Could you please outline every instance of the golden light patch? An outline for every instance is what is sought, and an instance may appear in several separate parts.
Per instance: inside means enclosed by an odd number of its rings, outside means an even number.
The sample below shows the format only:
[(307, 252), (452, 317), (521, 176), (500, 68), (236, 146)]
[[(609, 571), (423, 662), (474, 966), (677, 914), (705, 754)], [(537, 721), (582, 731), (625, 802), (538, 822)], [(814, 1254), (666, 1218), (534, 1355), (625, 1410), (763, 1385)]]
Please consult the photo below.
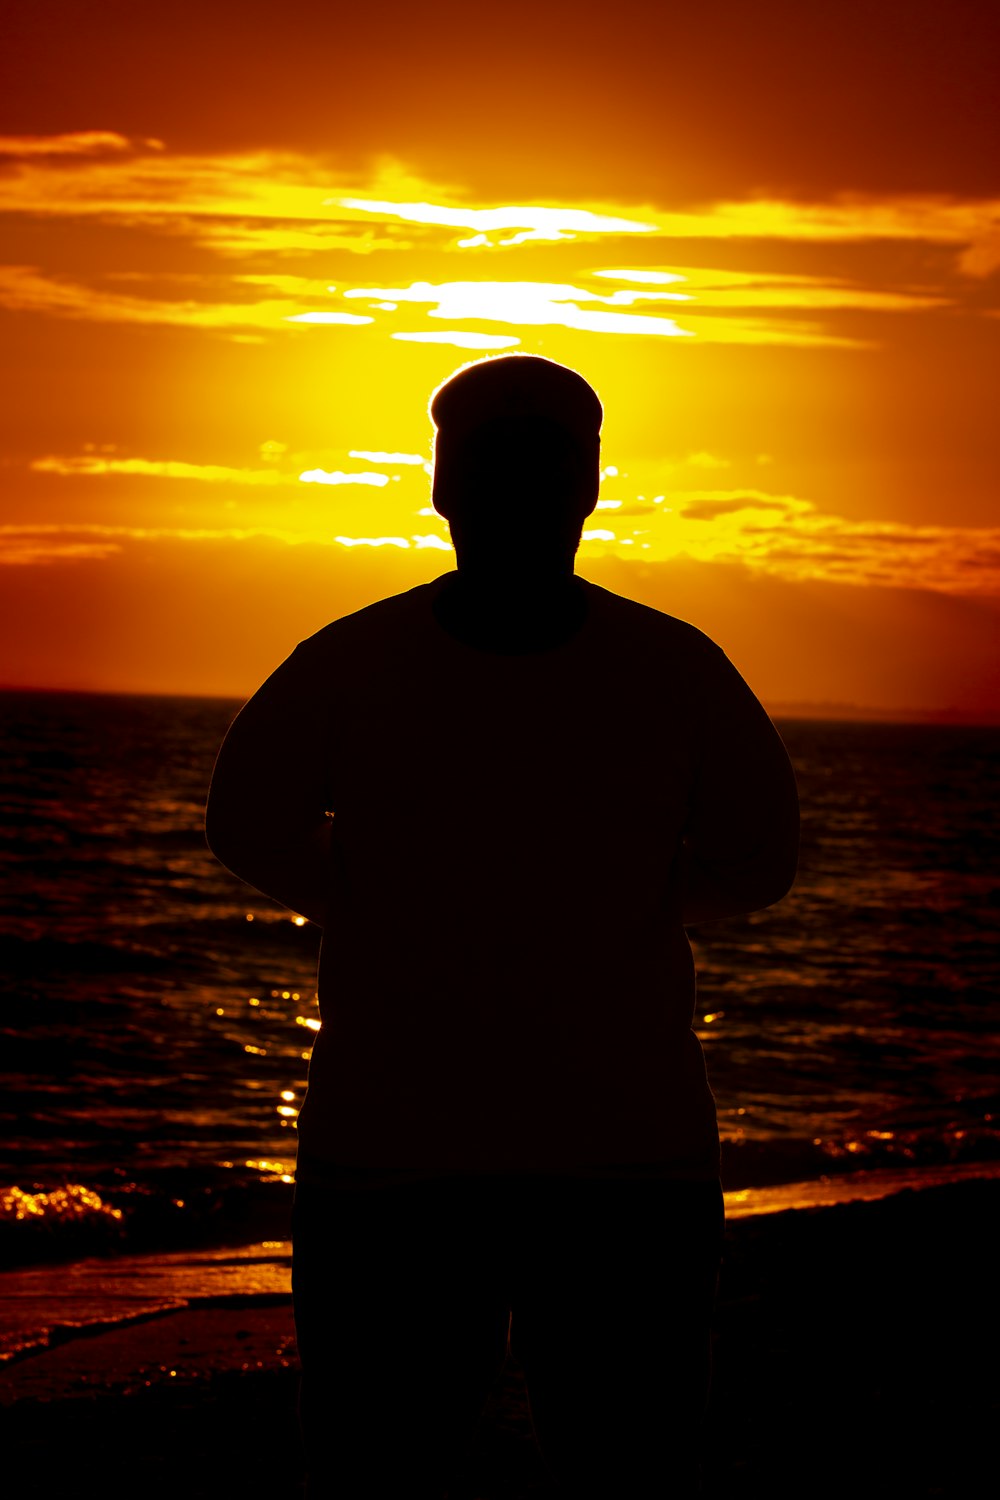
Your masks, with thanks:
[[(374, 303), (387, 298), (398, 304), (415, 304), (429, 307), (429, 316), (453, 322), (473, 321), (506, 323), (516, 328), (559, 326), (577, 331), (679, 337), (689, 336), (670, 319), (594, 310), (580, 303), (596, 303), (616, 307), (641, 293), (605, 295), (573, 285), (525, 281), (462, 281), (436, 284), (421, 282), (397, 288), (353, 287), (344, 293), (345, 298), (362, 299)], [(651, 297), (671, 294), (654, 293)]]
[(398, 218), (409, 222), (475, 230), (473, 237), (460, 242), (463, 248), (490, 245), (489, 234), (506, 230), (517, 231), (508, 238), (497, 242), (501, 245), (514, 246), (533, 240), (557, 241), (583, 234), (644, 234), (654, 232), (654, 224), (585, 209), (542, 205), (481, 208), (457, 205), (449, 206), (428, 202), (399, 202), (350, 197), (326, 200), (327, 204), (384, 218)]

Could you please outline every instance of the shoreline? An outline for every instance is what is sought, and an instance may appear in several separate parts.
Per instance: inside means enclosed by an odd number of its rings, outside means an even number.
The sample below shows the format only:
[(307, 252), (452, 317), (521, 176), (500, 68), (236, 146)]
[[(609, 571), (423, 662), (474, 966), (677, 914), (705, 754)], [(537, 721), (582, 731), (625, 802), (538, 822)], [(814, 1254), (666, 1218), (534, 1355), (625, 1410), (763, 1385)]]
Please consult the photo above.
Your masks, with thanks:
[(828, 1207), (860, 1201), (873, 1202), (910, 1190), (919, 1191), (971, 1181), (992, 1181), (1000, 1178), (1000, 1161), (984, 1161), (934, 1166), (864, 1169), (838, 1174), (825, 1174), (801, 1181), (724, 1191), (727, 1221), (779, 1212)]
[[(713, 1500), (741, 1500), (756, 1495), (792, 1500), (866, 1493), (962, 1500), (978, 1491), (973, 1477), (987, 1465), (996, 1378), (990, 1325), (998, 1308), (988, 1249), (1000, 1193), (996, 1175), (824, 1206), (750, 1213), (729, 1221), (714, 1340), (715, 1373), (706, 1447), (706, 1494)], [(132, 1495), (140, 1484), (152, 1496), (184, 1493), (187, 1500), (241, 1493), (288, 1500), (301, 1494), (301, 1464), (295, 1426), (296, 1356), (289, 1294), (262, 1286), (248, 1294), (218, 1290), (147, 1317), (83, 1333), (0, 1366), (0, 1413), (10, 1470), (34, 1496), (82, 1495), (98, 1484), (106, 1500)], [(547, 1495), (518, 1370), (506, 1369), (484, 1416), (469, 1462), (469, 1490), (456, 1489), (455, 1500), (526, 1500)], [(217, 1278), (250, 1275), (252, 1256), (215, 1260)], [(287, 1264), (275, 1245), (271, 1266)]]
[[(291, 1300), (291, 1240), (283, 1239), (175, 1250), (86, 1257), (64, 1262), (47, 1260), (0, 1270), (0, 1405), (4, 1400), (2, 1374), (6, 1367), (75, 1341), (92, 1339), (178, 1312), (236, 1307), (270, 1307)], [(946, 1188), (967, 1182), (996, 1182), (1000, 1177), (1000, 1163), (965, 1163), (957, 1167), (884, 1169), (724, 1192), (727, 1226), (743, 1220), (890, 1200), (900, 1194)]]

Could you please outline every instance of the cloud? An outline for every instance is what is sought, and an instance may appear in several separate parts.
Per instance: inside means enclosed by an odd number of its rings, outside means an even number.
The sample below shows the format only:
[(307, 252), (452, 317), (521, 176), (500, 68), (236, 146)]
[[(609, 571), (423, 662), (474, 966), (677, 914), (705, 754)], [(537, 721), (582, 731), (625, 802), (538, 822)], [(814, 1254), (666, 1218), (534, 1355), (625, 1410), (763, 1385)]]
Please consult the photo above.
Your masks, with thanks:
[(691, 467), (707, 469), (721, 469), (731, 467), (731, 461), (706, 451), (699, 451), (690, 454), (683, 460), (684, 464)]
[(429, 305), (428, 316), (453, 321), (468, 320), (505, 323), (515, 327), (555, 325), (586, 332), (649, 334), (668, 337), (687, 336), (673, 320), (581, 308), (581, 301), (617, 305), (616, 294), (608, 296), (572, 285), (529, 281), (465, 281), (436, 284), (422, 281), (398, 288), (356, 287), (344, 292), (345, 299), (366, 299), (372, 306), (381, 301)]
[(703, 309), (748, 307), (829, 310), (908, 311), (929, 309), (952, 304), (952, 297), (917, 291), (888, 291), (866, 288), (844, 278), (684, 267), (663, 271), (595, 270), (592, 275), (599, 278), (649, 281), (654, 277), (668, 279), (679, 288), (673, 293), (660, 293), (641, 290), (615, 293), (617, 299), (647, 300), (658, 297), (669, 297), (698, 305), (684, 310), (689, 313)]
[(990, 228), (984, 228), (980, 235), (963, 250), (958, 259), (959, 269), (967, 276), (974, 278), (985, 278), (991, 276), (1000, 266), (1000, 220), (995, 219)]
[[(583, 551), (656, 563), (683, 559), (721, 566), (737, 564), (752, 573), (791, 582), (837, 583), (854, 587), (901, 588), (986, 598), (1000, 594), (1000, 527), (917, 526), (894, 522), (855, 521), (823, 510), (804, 498), (752, 490), (680, 490), (604, 508), (613, 514), (615, 529), (600, 525), (585, 528)], [(23, 564), (56, 559), (96, 561), (111, 556), (124, 541), (268, 541), (288, 546), (309, 544), (357, 549), (379, 548), (451, 550), (446, 535), (412, 534), (395, 529), (391, 512), (365, 512), (386, 531), (330, 535), (325, 520), (304, 512), (294, 524), (181, 528), (92, 524), (10, 525), (0, 527), (0, 561)], [(171, 471), (175, 477), (193, 478), (215, 473), (230, 483), (229, 475), (249, 472), (208, 465), (177, 465)], [(387, 476), (333, 474), (314, 482), (387, 485)], [(144, 465), (124, 472), (167, 472), (166, 466)], [(78, 474), (89, 471), (64, 466), (54, 471)], [(530, 527), (523, 538), (530, 546)], [(435, 514), (425, 506), (420, 515)]]
[(349, 473), (340, 471), (325, 471), (321, 467), (301, 472), (298, 477), (300, 482), (334, 486), (343, 485), (365, 485), (381, 488), (389, 483), (389, 475), (372, 472)]
[(271, 543), (286, 547), (354, 547), (452, 551), (450, 543), (441, 537), (427, 534), (368, 536), (333, 535), (315, 529), (307, 532), (265, 526), (243, 527), (148, 527), (97, 523), (39, 524), (0, 524), (0, 567), (59, 562), (105, 561), (122, 553), (128, 543)]
[[(391, 160), (374, 165), (365, 194), (342, 182), (320, 158), (301, 151), (175, 153), (156, 141), (99, 131), (5, 138), (0, 159), (0, 214), (9, 218), (86, 220), (105, 227), (109, 273), (97, 278), (33, 263), (0, 267), (0, 305), (22, 312), (107, 322), (202, 328), (242, 342), (316, 325), (366, 330), (403, 343), (449, 344), (462, 348), (513, 348), (522, 328), (562, 327), (575, 332), (790, 347), (866, 348), (873, 342), (854, 325), (846, 330), (835, 321), (840, 313), (907, 314), (955, 305), (961, 286), (996, 267), (1000, 237), (1000, 203), (933, 197), (838, 197), (807, 203), (760, 197), (678, 211), (665, 204), (542, 204), (487, 206), (469, 201), (461, 188), (430, 184)], [(556, 241), (626, 242), (649, 263), (573, 270), (574, 282), (436, 277), (381, 296), (364, 310), (329, 303), (327, 284), (316, 277), (278, 275), (273, 268), (293, 256), (340, 274), (361, 256), (384, 250), (411, 252), (422, 270), (457, 255), (478, 271), (482, 256), (524, 256), (538, 241), (553, 242), (546, 255), (563, 254)], [(872, 284), (856, 279), (664, 265), (681, 239), (742, 244), (765, 261), (769, 244), (856, 245), (889, 240), (950, 247), (957, 275), (921, 287)], [(178, 237), (218, 257), (211, 268), (181, 276), (138, 272), (114, 232), (141, 229), (146, 243)], [(389, 324), (392, 302), (423, 305), (427, 317), (451, 323), (449, 333)], [(268, 271), (226, 276), (221, 268), (243, 259)], [(351, 284), (339, 295), (376, 298), (378, 288)], [(503, 335), (463, 324), (501, 321), (512, 330)], [(430, 287), (439, 300), (418, 295)], [(666, 301), (674, 316), (658, 312)]]
[[(529, 239), (566, 239), (581, 234), (639, 234), (655, 239), (729, 239), (851, 243), (895, 239), (972, 246), (995, 239), (1000, 223), (1000, 202), (965, 201), (945, 196), (839, 194), (819, 203), (759, 197), (713, 203), (695, 210), (677, 211), (647, 203), (639, 211), (641, 219), (603, 211), (541, 205), (491, 208), (348, 197), (325, 199), (327, 205), (367, 213), (380, 220), (399, 219), (414, 223), (472, 229), (477, 233), (458, 244), (461, 248), (475, 250), (515, 246)], [(511, 229), (523, 231), (505, 240), (490, 240), (490, 233)], [(651, 280), (640, 271), (629, 279)]]
[(345, 252), (353, 256), (365, 256), (377, 251), (405, 252), (413, 249), (413, 241), (399, 233), (394, 225), (380, 231), (368, 226), (349, 226), (347, 230), (320, 222), (280, 218), (237, 218), (194, 214), (167, 218), (147, 217), (144, 222), (150, 227), (188, 238), (222, 256), (233, 258), (295, 258), (325, 256)]
[(98, 523), (74, 524), (49, 523), (45, 524), (0, 524), (0, 566), (21, 566), (59, 562), (84, 562), (105, 561), (122, 553), (126, 544), (136, 542), (191, 541), (243, 541), (260, 538), (292, 545), (297, 540), (294, 536), (271, 529), (227, 528), (173, 528), (114, 525)]
[[(394, 329), (373, 313), (394, 312), (393, 303), (426, 305), (428, 317), (450, 321), (502, 322), (513, 328), (560, 326), (577, 332), (698, 339), (710, 343), (776, 343), (797, 346), (867, 347), (865, 341), (837, 334), (816, 321), (700, 315), (711, 311), (710, 298), (697, 308), (691, 298), (682, 327), (676, 320), (616, 310), (623, 305), (621, 293), (608, 295), (576, 285), (525, 281), (416, 282), (402, 288), (348, 287), (342, 297), (369, 299), (366, 313), (306, 305), (332, 292), (326, 285), (306, 277), (250, 276), (187, 278), (122, 275), (97, 285), (43, 272), (37, 266), (0, 265), (0, 305), (14, 311), (125, 324), (177, 326), (214, 331), (242, 341), (276, 333), (289, 326), (371, 327), (403, 342), (451, 344), (461, 348), (492, 349), (517, 346), (518, 334), (497, 335), (469, 329), (442, 331)], [(177, 298), (163, 292), (187, 284), (201, 295)], [(626, 293), (628, 304), (671, 294)], [(246, 297), (248, 288), (278, 295)], [(116, 290), (123, 283), (136, 290)], [(230, 300), (235, 292), (246, 300)]]
[(81, 131), (77, 132), (48, 135), (0, 136), (0, 160), (27, 161), (40, 158), (54, 160), (130, 154), (145, 151), (163, 151), (163, 141), (149, 138), (132, 139), (116, 132), (104, 131)]
[(742, 495), (736, 498), (726, 499), (706, 499), (688, 502), (679, 507), (681, 514), (688, 520), (713, 520), (722, 515), (738, 513), (753, 509), (758, 510), (776, 510), (789, 514), (787, 502), (754, 495)]
[[(596, 290), (570, 284), (524, 281), (413, 282), (407, 287), (350, 286), (341, 294), (348, 299), (368, 298), (367, 312), (307, 306), (331, 289), (303, 277), (249, 276), (187, 278), (120, 275), (94, 285), (24, 265), (0, 266), (0, 305), (14, 311), (104, 322), (201, 328), (244, 339), (280, 331), (283, 325), (362, 328), (375, 324), (400, 341), (453, 344), (459, 347), (489, 349), (515, 346), (520, 338), (461, 328), (447, 332), (391, 329), (373, 313), (393, 312), (400, 303), (426, 305), (428, 317), (450, 321), (502, 322), (514, 328), (560, 326), (577, 332), (696, 339), (703, 342), (863, 348), (869, 341), (837, 333), (814, 319), (718, 315), (727, 305), (753, 307), (755, 295), (777, 307), (911, 311), (946, 305), (949, 299), (817, 288), (814, 293), (793, 292), (783, 304), (779, 292), (743, 292), (730, 304), (712, 290), (686, 295), (682, 321), (617, 309), (681, 294), (629, 291), (605, 295)], [(200, 295), (179, 297), (163, 294), (185, 284)], [(246, 290), (258, 288), (278, 295), (249, 297)]]
[(475, 237), (464, 242), (465, 247), (489, 243), (488, 233), (512, 229), (519, 232), (498, 244), (512, 246), (534, 240), (556, 241), (575, 237), (580, 234), (644, 234), (654, 232), (656, 225), (619, 216), (570, 207), (524, 206), (504, 206), (485, 209), (459, 205), (450, 206), (425, 202), (397, 202), (364, 198), (345, 197), (325, 201), (339, 207), (371, 214), (380, 218), (399, 218), (409, 222), (475, 230)]
[(29, 466), (33, 471), (75, 477), (84, 476), (127, 475), (188, 480), (200, 482), (264, 486), (284, 485), (294, 481), (293, 477), (274, 469), (252, 469), (215, 465), (194, 464), (176, 460), (151, 460), (140, 458), (111, 458), (100, 455), (85, 454), (71, 457), (48, 456), (33, 460)]
[[(0, 305), (14, 311), (92, 320), (102, 322), (183, 326), (225, 332), (237, 337), (249, 330), (276, 330), (288, 321), (294, 299), (261, 298), (243, 301), (212, 300), (210, 293), (220, 291), (214, 278), (205, 278), (197, 287), (203, 296), (177, 299), (162, 296), (163, 282), (145, 278), (150, 296), (119, 292), (105, 285), (86, 284), (60, 275), (48, 275), (34, 266), (10, 265), (0, 267)], [(372, 323), (371, 317), (350, 314), (324, 316), (319, 320), (356, 325)], [(226, 289), (240, 291), (247, 278), (232, 278)]]
[(348, 451), (350, 457), (364, 460), (369, 462), (394, 466), (414, 466), (427, 467), (427, 459), (419, 454), (403, 452), (388, 452), (352, 449)]
[[(132, 223), (154, 217), (230, 216), (239, 219), (277, 219), (321, 223), (350, 217), (323, 213), (322, 169), (317, 161), (303, 154), (262, 151), (194, 155), (164, 149), (161, 143), (136, 142), (112, 133), (84, 133), (74, 136), (30, 137), (30, 148), (20, 153), (13, 148), (7, 153), (8, 173), (0, 186), (0, 208), (52, 217), (89, 217)], [(104, 140), (106, 148), (94, 160), (76, 160), (90, 154), (86, 141)], [(66, 150), (66, 143), (76, 141), (84, 146)], [(54, 144), (54, 150), (46, 150), (46, 139)]]
[(121, 544), (114, 542), (82, 542), (30, 533), (18, 536), (0, 534), (0, 567), (34, 567), (59, 562), (88, 562), (103, 561), (122, 552)]
[(341, 312), (321, 310), (286, 316), (285, 321), (291, 322), (333, 325), (359, 325), (373, 323), (374, 319), (369, 316), (354, 315)]
[[(707, 452), (693, 452), (677, 461), (640, 467), (635, 480), (611, 464), (603, 472), (619, 493), (600, 500), (601, 521), (614, 519), (614, 529), (595, 524), (583, 532), (584, 547), (651, 562), (685, 558), (708, 563), (737, 563), (753, 571), (791, 581), (816, 580), (861, 586), (904, 587), (967, 595), (1000, 592), (1000, 527), (966, 527), (852, 519), (824, 510), (806, 498), (751, 487), (687, 488), (683, 476), (726, 468), (730, 460)], [(114, 476), (168, 480), (182, 484), (248, 487), (276, 493), (309, 485), (358, 488), (384, 492), (385, 499), (365, 501), (364, 535), (329, 534), (327, 519), (310, 507), (292, 516), (285, 506), (272, 512), (277, 524), (239, 527), (173, 529), (106, 526), (4, 527), (9, 561), (29, 562), (56, 555), (84, 559), (109, 555), (122, 537), (212, 539), (265, 537), (291, 545), (309, 542), (354, 547), (382, 546), (448, 549), (446, 535), (403, 535), (404, 516), (412, 513), (413, 497), (391, 485), (393, 467), (421, 481), (429, 463), (416, 453), (349, 449), (351, 457), (384, 467), (359, 471), (315, 465), (316, 456), (287, 452), (281, 444), (266, 467), (249, 467), (125, 456), (106, 450), (35, 458), (30, 470), (79, 482)], [(640, 488), (650, 476), (662, 487), (651, 499)], [(424, 505), (417, 513), (432, 518), (434, 510)], [(384, 530), (366, 531), (380, 521)], [(530, 528), (523, 539), (530, 547)]]
[[(346, 288), (341, 295), (348, 301), (364, 299), (370, 312), (395, 312), (400, 304), (426, 306), (428, 317), (455, 322), (502, 322), (515, 329), (560, 326), (577, 332), (693, 339), (714, 343), (774, 343), (798, 346), (868, 347), (868, 341), (834, 332), (814, 320), (716, 316), (711, 294), (666, 292), (641, 288), (609, 292), (576, 284), (518, 280), (471, 280), (434, 283), (419, 280), (406, 286), (356, 286)], [(470, 331), (434, 334), (408, 330), (392, 332), (392, 337), (407, 341), (451, 343), (470, 348), (508, 348), (519, 340), (509, 335), (505, 344), (498, 337)], [(686, 304), (676, 319), (617, 309), (664, 300)], [(305, 323), (344, 322), (341, 314), (316, 311), (298, 315), (293, 321)], [(859, 292), (852, 304), (846, 291), (838, 305), (862, 305), (865, 297)], [(917, 306), (917, 301), (897, 298), (893, 306)], [(799, 292), (795, 300), (798, 306), (807, 307), (809, 299)]]
[(349, 548), (360, 546), (377, 548), (388, 546), (404, 549), (409, 548), (410, 542), (405, 538), (397, 536), (362, 537), (354, 537), (338, 535), (333, 538), (337, 544)]
[[(5, 174), (0, 181), (0, 211), (170, 226), (228, 254), (281, 250), (366, 249), (393, 246), (400, 222), (428, 229), (470, 229), (458, 253), (474, 255), (497, 248), (516, 250), (527, 241), (596, 236), (641, 237), (644, 242), (711, 239), (844, 244), (883, 240), (905, 240), (956, 246), (967, 257), (970, 274), (978, 274), (976, 249), (995, 247), (1000, 226), (1000, 202), (942, 195), (840, 194), (809, 202), (761, 196), (715, 202), (680, 211), (666, 204), (620, 205), (541, 204), (489, 206), (463, 201), (464, 191), (428, 182), (389, 158), (374, 166), (367, 194), (332, 191), (330, 167), (306, 152), (262, 150), (194, 154), (170, 150), (160, 141), (101, 131), (0, 138)], [(397, 197), (399, 190), (420, 196)]]
[(660, 285), (684, 280), (685, 276), (679, 273), (649, 268), (640, 269), (603, 269), (595, 270), (592, 274), (600, 278), (633, 281), (644, 284)]
[(448, 345), (460, 348), (483, 350), (510, 348), (520, 345), (521, 340), (513, 336), (492, 335), (469, 331), (450, 330), (446, 332), (412, 332), (398, 331), (391, 334), (392, 339), (405, 342)]
[(752, 570), (794, 581), (815, 580), (861, 586), (916, 588), (946, 593), (987, 595), (1000, 592), (1000, 527), (918, 526), (900, 522), (856, 521), (821, 510), (807, 499), (758, 491), (689, 491), (665, 494), (639, 512), (649, 524), (642, 532), (657, 557), (684, 556), (703, 561), (740, 562)]
[[(982, 595), (1000, 591), (1000, 528), (924, 525), (851, 519), (823, 510), (806, 498), (749, 487), (686, 488), (684, 473), (725, 469), (730, 460), (705, 452), (694, 452), (675, 462), (654, 465), (650, 472), (663, 489), (652, 497), (627, 492), (643, 483), (609, 464), (603, 472), (620, 493), (602, 498), (599, 510), (614, 516), (615, 530), (593, 525), (583, 532), (583, 544), (624, 557), (642, 554), (645, 561), (664, 561), (683, 557), (710, 563), (738, 563), (756, 572), (795, 581), (818, 580), (862, 586), (919, 588), (949, 593)], [(386, 530), (372, 534), (329, 536), (326, 520), (307, 508), (290, 525), (288, 511), (274, 512), (279, 525), (219, 529), (121, 528), (115, 526), (2, 528), (9, 548), (19, 539), (6, 560), (28, 562), (52, 555), (84, 558), (106, 556), (122, 537), (250, 538), (264, 536), (290, 544), (337, 541), (340, 546), (450, 547), (446, 536), (405, 536), (398, 530), (404, 511), (388, 498), (364, 513), (366, 527), (376, 515)], [(391, 472), (303, 466), (304, 454), (287, 453), (281, 445), (264, 468), (123, 456), (108, 450), (35, 458), (30, 470), (78, 481), (115, 476), (277, 491), (311, 485), (373, 489), (390, 494)], [(350, 456), (407, 472), (429, 470), (428, 462), (415, 453), (351, 449)], [(398, 501), (405, 508), (414, 504), (409, 496)], [(418, 514), (435, 515), (426, 505)]]
[[(211, 484), (262, 486), (268, 488), (293, 486), (300, 482), (332, 486), (355, 485), (382, 488), (390, 482), (390, 475), (371, 471), (349, 472), (337, 470), (328, 471), (318, 467), (295, 473), (285, 472), (273, 467), (262, 469), (191, 463), (177, 460), (152, 460), (141, 458), (119, 458), (88, 453), (77, 456), (48, 456), (32, 460), (29, 466), (33, 471), (71, 477), (99, 477), (111, 475), (123, 475), (171, 479)], [(403, 461), (411, 461), (411, 456), (405, 454)], [(284, 451), (283, 445), (273, 445)]]
[(1000, 202), (939, 196), (837, 194), (825, 200), (806, 202), (756, 197), (734, 202), (721, 201), (695, 211), (659, 212), (654, 216), (658, 233), (673, 239), (732, 239), (838, 243), (846, 244), (877, 240), (905, 240), (954, 245), (972, 245), (995, 232)]

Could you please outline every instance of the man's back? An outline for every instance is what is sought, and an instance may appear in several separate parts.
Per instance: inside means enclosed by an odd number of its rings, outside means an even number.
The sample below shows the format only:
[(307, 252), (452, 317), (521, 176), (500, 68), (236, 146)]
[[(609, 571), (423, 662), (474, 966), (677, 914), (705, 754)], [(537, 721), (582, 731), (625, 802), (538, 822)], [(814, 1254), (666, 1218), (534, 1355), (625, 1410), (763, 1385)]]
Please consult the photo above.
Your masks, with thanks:
[(320, 974), (321, 1028), (300, 1121), (300, 1170), (569, 1170), (601, 1175), (627, 1169), (708, 1180), (719, 1171), (714, 1109), (693, 1030), (694, 973), (683, 925), (683, 837), (693, 837), (703, 859), (735, 867), (787, 836), (788, 763), (771, 723), (720, 651), (690, 626), (577, 579), (586, 607), (581, 627), (554, 649), (513, 654), (476, 650), (445, 631), (433, 611), (446, 579), (382, 602), (325, 628), (300, 647), (250, 704), (247, 729), (270, 768), (268, 821), (296, 823), (307, 805), (332, 813), (331, 873)]

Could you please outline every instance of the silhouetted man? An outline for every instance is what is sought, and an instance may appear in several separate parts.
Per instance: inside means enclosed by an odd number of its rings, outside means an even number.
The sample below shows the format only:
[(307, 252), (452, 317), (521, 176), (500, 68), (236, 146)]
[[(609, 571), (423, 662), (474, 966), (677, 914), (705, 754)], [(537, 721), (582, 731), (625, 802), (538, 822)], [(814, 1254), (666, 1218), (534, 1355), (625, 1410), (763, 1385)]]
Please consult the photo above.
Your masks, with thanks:
[(574, 576), (581, 526), (598, 499), (601, 403), (576, 373), (543, 359), (516, 355), (471, 365), (436, 392), (434, 504), (451, 525), (458, 571), (336, 621), (298, 647), (239, 714), (220, 753), (208, 807), (210, 845), (235, 874), (324, 927), (319, 983), (321, 1019), (300, 1126), (293, 1271), (312, 1495), (438, 1497), (510, 1348), (525, 1370), (539, 1443), (563, 1494), (613, 1500), (697, 1491), (697, 1434), (708, 1388), (708, 1335), (722, 1229), (716, 1115), (693, 1022), (696, 981), (684, 924), (750, 912), (780, 899), (794, 878), (798, 808), (789, 760), (763, 709), (722, 652), (694, 628)]

